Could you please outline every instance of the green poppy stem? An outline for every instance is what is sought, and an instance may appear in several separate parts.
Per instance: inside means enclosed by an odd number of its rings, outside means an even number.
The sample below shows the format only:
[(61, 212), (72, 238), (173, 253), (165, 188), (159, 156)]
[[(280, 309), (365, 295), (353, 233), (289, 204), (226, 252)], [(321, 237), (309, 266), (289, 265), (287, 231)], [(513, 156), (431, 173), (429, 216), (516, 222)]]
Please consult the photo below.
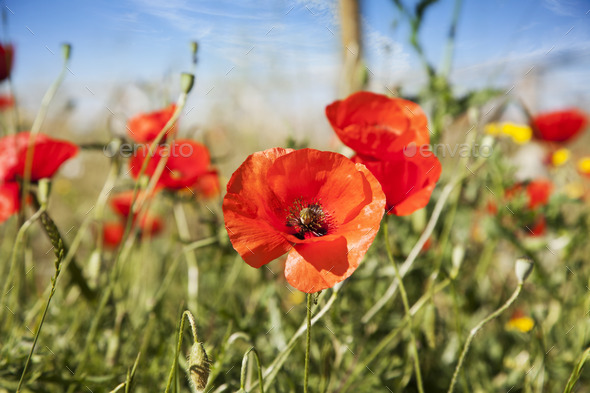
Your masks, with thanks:
[(496, 318), (512, 305), (519, 295), (522, 290), (524, 282), (520, 280), (520, 282), (514, 293), (512, 295), (503, 305), (491, 314), (481, 321), (471, 330), (469, 335), (465, 343), (461, 354), (453, 375), (450, 386), (449, 385), (448, 393), (452, 393), (457, 380), (458, 376), (467, 354), (470, 348), (472, 342), (475, 336), (482, 327), (486, 324), (492, 320)]
[(307, 321), (306, 344), (305, 362), (304, 385), (304, 393), (308, 393), (309, 364), (310, 349), (311, 335), (311, 318), (312, 294), (307, 293)]
[(414, 366), (417, 386), (419, 393), (424, 393), (423, 383), (420, 369), (420, 365), (418, 353), (415, 336), (413, 330), (412, 315), (410, 309), (406, 291), (403, 283), (403, 279), (398, 267), (394, 259), (389, 242), (388, 231), (388, 217), (386, 216), (384, 220), (383, 231), (385, 244), (388, 257), (394, 268), (396, 277), (399, 283), (399, 287), (404, 309), (405, 316), (410, 334), (411, 345), (413, 354), (412, 355), (414, 362)]

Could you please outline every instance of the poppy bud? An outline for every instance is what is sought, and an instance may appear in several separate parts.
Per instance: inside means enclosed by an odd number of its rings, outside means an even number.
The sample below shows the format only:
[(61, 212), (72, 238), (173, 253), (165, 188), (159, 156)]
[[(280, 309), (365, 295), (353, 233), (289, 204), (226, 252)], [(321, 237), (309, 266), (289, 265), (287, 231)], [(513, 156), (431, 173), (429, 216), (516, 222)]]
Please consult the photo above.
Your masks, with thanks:
[(528, 277), (532, 271), (534, 266), (534, 262), (531, 258), (526, 256), (522, 256), (516, 260), (515, 271), (517, 277), (519, 281), (519, 283), (523, 283)]
[(188, 359), (188, 363), (190, 378), (194, 386), (197, 391), (203, 391), (207, 384), (210, 371), (210, 361), (204, 348), (203, 344), (199, 342), (195, 342), (192, 347)]
[(45, 206), (47, 205), (50, 192), (51, 188), (51, 180), (48, 178), (44, 178), (39, 180), (38, 185), (37, 197), (41, 206)]
[(182, 73), (181, 76), (181, 83), (182, 91), (186, 94), (188, 94), (191, 90), (194, 84), (194, 75), (190, 73)]
[(71, 53), (71, 45), (67, 43), (63, 43), (65, 44), (62, 44), (62, 48), (64, 59), (66, 62), (70, 59)]
[(193, 41), (191, 42), (191, 46), (192, 58), (193, 64), (196, 64), (197, 62), (197, 58), (198, 48), (199, 46), (197, 41)]

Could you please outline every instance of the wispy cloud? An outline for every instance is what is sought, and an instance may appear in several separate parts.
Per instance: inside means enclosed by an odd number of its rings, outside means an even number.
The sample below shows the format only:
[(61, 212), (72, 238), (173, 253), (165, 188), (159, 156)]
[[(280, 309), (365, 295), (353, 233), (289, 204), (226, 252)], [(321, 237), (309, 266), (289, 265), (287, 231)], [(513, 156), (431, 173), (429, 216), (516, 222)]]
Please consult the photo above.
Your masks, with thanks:
[(588, 8), (588, 3), (575, 0), (543, 0), (543, 6), (558, 15), (564, 16), (577, 17), (582, 17), (587, 10), (583, 8), (585, 3), (585, 8)]

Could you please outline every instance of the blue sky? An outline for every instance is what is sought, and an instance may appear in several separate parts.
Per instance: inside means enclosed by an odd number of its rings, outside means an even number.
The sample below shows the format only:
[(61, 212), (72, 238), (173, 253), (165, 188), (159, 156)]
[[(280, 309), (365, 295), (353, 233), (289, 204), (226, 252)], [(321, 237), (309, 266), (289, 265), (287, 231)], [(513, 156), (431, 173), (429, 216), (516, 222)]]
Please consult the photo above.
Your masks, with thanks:
[[(212, 107), (231, 100), (246, 100), (246, 107), (258, 103), (268, 110), (294, 118), (300, 117), (314, 105), (320, 107), (313, 116), (321, 116), (325, 105), (336, 98), (340, 58), (340, 45), (337, 2), (325, 0), (293, 0), (253, 1), (203, 0), (39, 1), (7, 0), (8, 32), (17, 49), (14, 76), (16, 88), (26, 105), (34, 106), (61, 68), (60, 43), (69, 42), (73, 47), (71, 69), (61, 93), (77, 101), (82, 112), (97, 111), (113, 100), (113, 90), (148, 82), (162, 87), (160, 93), (174, 98), (174, 78), (179, 72), (191, 70), (189, 42), (196, 39), (200, 44), (197, 87), (189, 104), (197, 108), (191, 115), (196, 122), (205, 122)], [(478, 1), (464, 0), (455, 43), (455, 58), (452, 77), (459, 90), (490, 85), (507, 86), (520, 82), (531, 66), (540, 78), (533, 81), (539, 85), (536, 90), (543, 98), (537, 104), (541, 108), (590, 102), (590, 2), (569, 0)], [(419, 88), (423, 80), (420, 64), (408, 41), (408, 26), (390, 0), (364, 1), (362, 14), (367, 65), (374, 75), (371, 88), (385, 93), (385, 85), (401, 85), (410, 90)], [(448, 28), (455, 1), (442, 0), (427, 13), (420, 39), (431, 63), (439, 65), (444, 53)], [(120, 109), (124, 113), (155, 109), (157, 102), (133, 89), (128, 95), (134, 102)], [(414, 1), (404, 1), (412, 7)]]

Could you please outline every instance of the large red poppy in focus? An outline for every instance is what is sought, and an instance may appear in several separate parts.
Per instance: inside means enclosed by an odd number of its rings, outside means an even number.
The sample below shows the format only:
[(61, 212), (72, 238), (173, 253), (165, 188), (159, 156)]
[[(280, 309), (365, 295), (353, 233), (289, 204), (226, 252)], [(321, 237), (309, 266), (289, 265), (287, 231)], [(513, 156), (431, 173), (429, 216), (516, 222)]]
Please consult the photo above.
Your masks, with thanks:
[(544, 113), (533, 117), (531, 123), (534, 135), (538, 139), (546, 141), (559, 142), (564, 142), (574, 137), (586, 127), (587, 123), (587, 118), (585, 114), (576, 108)]
[(351, 148), (359, 155), (377, 158), (389, 153), (398, 151), (412, 143), (418, 146), (429, 143), (429, 132), (427, 126), (427, 118), (419, 105), (413, 102), (399, 98), (392, 98), (382, 95), (369, 92), (357, 92), (342, 100), (336, 101), (326, 107), (326, 115), (332, 127), (342, 142)]
[[(172, 117), (176, 109), (175, 104), (172, 104), (165, 108), (157, 111), (146, 113), (142, 113), (130, 119), (127, 124), (128, 136), (135, 141), (141, 143), (148, 143), (153, 141)], [(173, 126), (171, 130), (175, 129)]]
[(441, 166), (436, 156), (428, 149), (421, 149), (422, 146), (429, 143), (429, 131), (427, 127), (427, 119), (421, 108), (413, 102), (398, 98), (393, 98), (369, 92), (359, 92), (353, 94), (344, 100), (334, 102), (326, 108), (326, 114), (334, 130), (343, 143), (350, 147), (357, 153), (353, 160), (364, 164), (379, 181), (387, 198), (387, 214), (408, 215), (426, 206), (441, 173)]
[[(145, 174), (151, 177), (155, 172), (161, 159), (168, 156), (167, 162), (161, 175), (158, 181), (158, 186), (174, 190), (182, 189), (194, 185), (200, 176), (207, 175), (210, 171), (210, 157), (208, 149), (203, 145), (195, 141), (177, 139), (172, 144), (159, 146), (155, 149), (154, 154), (149, 160)], [(149, 146), (143, 146), (138, 149), (136, 153), (129, 162), (131, 173), (135, 179), (137, 178), (144, 160), (149, 151)]]
[(385, 197), (377, 180), (362, 164), (356, 164), (340, 154), (309, 149), (295, 151), (276, 148), (252, 154), (233, 174), (227, 186), (227, 193), (223, 202), (225, 225), (234, 248), (250, 266), (259, 268), (286, 253), (285, 277), (290, 284), (303, 292), (312, 293), (331, 287), (349, 277), (355, 270), (377, 234), (385, 205)]

